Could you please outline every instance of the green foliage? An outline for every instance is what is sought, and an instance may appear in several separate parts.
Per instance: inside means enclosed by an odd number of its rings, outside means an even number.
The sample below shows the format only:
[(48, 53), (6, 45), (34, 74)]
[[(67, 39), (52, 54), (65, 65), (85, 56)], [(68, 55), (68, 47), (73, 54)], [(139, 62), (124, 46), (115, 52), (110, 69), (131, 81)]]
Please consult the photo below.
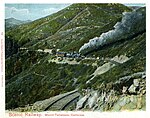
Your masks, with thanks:
[(6, 83), (9, 83), (7, 82), (12, 81), (12, 77), (13, 77), (18, 74), (22, 72), (23, 71), (25, 71), (31, 67), (41, 59), (45, 54), (44, 53), (40, 53), (33, 51), (20, 52), (22, 51), (19, 52), (16, 54), (6, 59), (5, 71), (5, 75)]
[(146, 46), (146, 42), (145, 37), (146, 39), (146, 34), (144, 33), (142, 34), (138, 34), (135, 38), (131, 39), (132, 38), (116, 42), (112, 44), (108, 45), (102, 47), (96, 51), (89, 54), (89, 56), (91, 55), (95, 55), (97, 57), (105, 57), (103, 58), (109, 57), (113, 57), (117, 55), (127, 55), (129, 57), (134, 56), (139, 53), (142, 54), (142, 53), (140, 52), (144, 52), (143, 55), (145, 55)]
[[(114, 50), (111, 45), (111, 52), (109, 52), (110, 55), (108, 56), (112, 56), (123, 53), (129, 55), (127, 56), (131, 56), (131, 59), (128, 61), (122, 64), (118, 65), (111, 69), (107, 72), (101, 75), (95, 77), (92, 81), (92, 83), (91, 83), (94, 88), (101, 85), (103, 83), (107, 83), (114, 82), (120, 78), (124, 76), (130, 75), (137, 72), (141, 72), (146, 70), (146, 44), (145, 33), (141, 35), (140, 35), (132, 40), (126, 41), (125, 40), (125, 45), (122, 43), (118, 46), (114, 46), (116, 51), (116, 52)], [(100, 51), (97, 53), (102, 54), (104, 54)], [(106, 51), (109, 51), (109, 47), (107, 48), (108, 50)], [(113, 52), (116, 53), (118, 53), (117, 54), (113, 54)], [(107, 54), (109, 54), (108, 53), (104, 53)], [(123, 45), (124, 45), (124, 46), (120, 46)]]
[[(98, 36), (102, 33), (111, 29), (112, 29), (113, 25), (121, 18), (122, 12), (126, 11), (130, 11), (131, 10), (127, 7), (123, 5), (119, 4), (72, 4), (72, 5), (56, 13), (51, 15), (26, 24), (21, 25), (17, 27), (6, 32), (6, 37), (10, 37), (14, 40), (18, 42), (19, 46), (23, 46), (33, 48), (31, 49), (36, 49), (45, 47), (48, 48), (52, 48), (54, 44), (55, 44), (57, 48), (61, 48), (66, 51), (70, 50), (70, 51), (74, 50), (78, 51), (78, 50), (82, 44), (83, 45), (86, 41), (87, 43), (89, 39), (95, 37), (93, 36)], [(72, 30), (69, 33), (68, 30)], [(76, 47), (74, 44), (76, 41)], [(65, 44), (67, 43), (68, 45)]]
[[(58, 95), (58, 94), (67, 92), (75, 89), (79, 83), (74, 84), (73, 86), (74, 81), (74, 77), (75, 78), (79, 79), (82, 74), (83, 76), (84, 77), (90, 75), (93, 68), (92, 66), (82, 65), (83, 64), (77, 65), (59, 64), (53, 63), (49, 63), (48, 60), (50, 56), (51, 55), (40, 55), (44, 57), (39, 57), (38, 60), (39, 63), (33, 64), (31, 58), (31, 64), (32, 65), (26, 64), (30, 62), (23, 63), (22, 62), (21, 67), (23, 67), (27, 65), (26, 70), (16, 73), (12, 77), (8, 72), (7, 75), (8, 83), (6, 86), (6, 105), (7, 109), (34, 103), (34, 102), (48, 98), (52, 96)], [(33, 54), (38, 56), (40, 53), (35, 54), (31, 52), (31, 56)], [(20, 57), (19, 60), (25, 59), (26, 55), (25, 57)], [(7, 60), (8, 67), (11, 60)], [(30, 60), (31, 57), (26, 57)], [(9, 72), (10, 69), (7, 68)], [(14, 102), (15, 104), (11, 103)]]

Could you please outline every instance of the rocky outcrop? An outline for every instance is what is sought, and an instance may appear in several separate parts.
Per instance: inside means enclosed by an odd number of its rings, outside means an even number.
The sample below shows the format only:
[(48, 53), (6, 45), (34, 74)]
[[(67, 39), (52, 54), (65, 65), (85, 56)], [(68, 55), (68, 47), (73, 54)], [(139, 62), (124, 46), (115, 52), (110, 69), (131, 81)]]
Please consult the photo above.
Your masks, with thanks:
[(106, 72), (115, 66), (115, 64), (113, 64), (110, 62), (103, 64), (102, 66), (98, 67), (92, 75), (93, 77), (85, 83), (87, 84), (91, 82), (90, 81), (94, 79), (97, 75), (100, 75)]
[(129, 60), (130, 58), (125, 55), (122, 55), (118, 56), (118, 55), (114, 57), (110, 60), (113, 61), (120, 63), (123, 63)]
[[(85, 96), (78, 101), (82, 101), (84, 98), (84, 103), (86, 104), (82, 104), (82, 108), (81, 106), (80, 108), (84, 109), (100, 111), (113, 111), (132, 110), (145, 110), (146, 104), (146, 99), (145, 101), (146, 95), (146, 77), (145, 72), (137, 72), (139, 73), (135, 73), (129, 76), (126, 76), (121, 78), (113, 84), (112, 85), (111, 83), (112, 87), (104, 86), (106, 87), (106, 91), (105, 89), (97, 91), (92, 90)], [(109, 89), (109, 88), (113, 88), (114, 89)], [(118, 87), (120, 88), (116, 88), (116, 86)], [(77, 108), (79, 107), (78, 105)], [(121, 90), (118, 90), (119, 89)], [(90, 97), (87, 97), (88, 96)], [(86, 100), (86, 103), (85, 102)]]
[(85, 105), (86, 101), (87, 103), (88, 97), (90, 95), (86, 95), (80, 99), (77, 103), (76, 110), (82, 109)]
[(131, 58), (129, 58), (125, 55), (119, 55), (121, 56), (116, 55), (115, 57), (111, 58), (106, 58), (102, 60), (107, 61), (109, 62), (103, 64), (102, 66), (98, 67), (95, 71), (91, 76), (93, 77), (85, 83), (87, 84), (90, 83), (97, 75), (101, 75), (101, 74), (105, 73), (117, 65), (120, 64), (124, 63), (130, 59)]

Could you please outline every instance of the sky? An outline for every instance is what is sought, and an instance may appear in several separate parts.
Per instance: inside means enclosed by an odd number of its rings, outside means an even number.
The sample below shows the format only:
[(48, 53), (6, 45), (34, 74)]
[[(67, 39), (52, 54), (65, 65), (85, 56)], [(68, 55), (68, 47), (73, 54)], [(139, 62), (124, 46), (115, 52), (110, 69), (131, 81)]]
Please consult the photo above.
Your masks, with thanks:
[(25, 21), (26, 20), (33, 20), (31, 21), (38, 19), (42, 17), (44, 17), (51, 14), (56, 12), (70, 5), (71, 4), (5, 4), (5, 19), (11, 18), (15, 18), (16, 19)]
[[(5, 19), (12, 18), (13, 18), (24, 21), (27, 20), (32, 20), (32, 21), (40, 18), (43, 17), (47, 16), (60, 10), (72, 4), (67, 3), (69, 4), (24, 4), (20, 3), (22, 4), (5, 4)], [(126, 4), (124, 5), (130, 6), (134, 5), (138, 6), (142, 6), (145, 4), (133, 4), (129, 3), (131, 4)]]

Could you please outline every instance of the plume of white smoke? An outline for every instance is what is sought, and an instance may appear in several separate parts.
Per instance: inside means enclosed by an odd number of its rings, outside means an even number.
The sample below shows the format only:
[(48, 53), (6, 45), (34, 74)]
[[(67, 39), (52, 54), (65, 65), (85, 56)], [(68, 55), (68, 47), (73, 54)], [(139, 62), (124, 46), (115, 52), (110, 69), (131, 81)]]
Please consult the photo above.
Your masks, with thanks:
[(145, 30), (145, 13), (143, 12), (134, 11), (132, 12), (124, 12), (123, 15), (121, 22), (118, 22), (114, 25), (114, 29), (109, 31), (105, 33), (103, 33), (99, 36), (101, 37), (96, 37), (92, 39), (89, 40), (89, 42), (84, 44), (79, 50), (80, 53), (85, 54), (98, 48), (100, 48), (100, 46), (101, 46), (120, 40), (125, 39), (134, 35), (140, 32)]

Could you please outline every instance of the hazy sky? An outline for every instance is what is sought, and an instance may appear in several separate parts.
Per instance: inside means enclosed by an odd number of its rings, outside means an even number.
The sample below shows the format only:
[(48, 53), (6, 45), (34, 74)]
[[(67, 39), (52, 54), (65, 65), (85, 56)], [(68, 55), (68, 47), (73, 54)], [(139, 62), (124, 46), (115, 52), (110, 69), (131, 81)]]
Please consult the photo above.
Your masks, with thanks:
[[(38, 19), (42, 17), (44, 17), (51, 14), (56, 12), (72, 4), (5, 4), (5, 19), (10, 18), (14, 18), (20, 20), (33, 20)], [(129, 3), (131, 4), (125, 4), (129, 6), (135, 5), (138, 6), (142, 6), (145, 4), (133, 4)]]
[(10, 18), (14, 18), (20, 20), (33, 20), (38, 19), (42, 17), (44, 17), (51, 14), (56, 12), (70, 5), (71, 4), (5, 4), (5, 19)]

